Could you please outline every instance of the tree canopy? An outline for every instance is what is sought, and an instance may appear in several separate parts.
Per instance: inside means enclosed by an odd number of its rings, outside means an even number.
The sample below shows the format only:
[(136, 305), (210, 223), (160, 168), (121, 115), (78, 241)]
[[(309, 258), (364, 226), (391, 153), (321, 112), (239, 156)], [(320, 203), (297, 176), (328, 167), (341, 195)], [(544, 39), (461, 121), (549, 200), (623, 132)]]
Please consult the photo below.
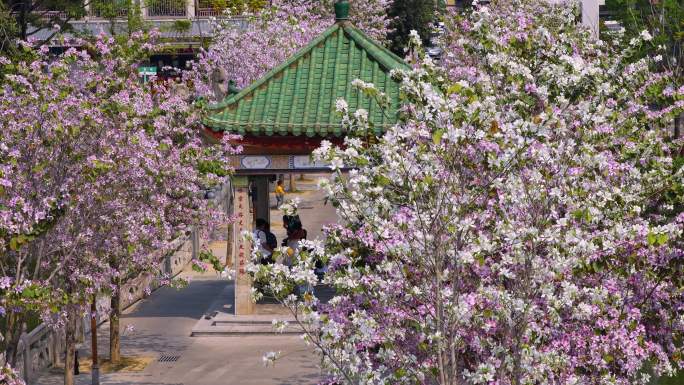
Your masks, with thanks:
[(390, 27), (391, 31), (388, 37), (390, 43), (389, 47), (398, 55), (403, 57), (409, 41), (409, 35), (411, 31), (416, 31), (421, 38), (424, 44), (428, 44), (434, 31), (435, 24), (438, 19), (439, 5), (436, 0), (393, 0), (388, 10), (388, 15), (391, 20)]
[[(684, 84), (684, 52), (682, 44), (684, 40), (684, 3), (679, 0), (661, 0), (657, 1), (643, 0), (606, 0), (606, 8), (610, 18), (618, 22), (627, 43), (631, 40), (636, 39), (640, 40), (643, 44), (635, 45), (631, 54), (634, 61), (646, 56), (653, 58), (652, 67), (658, 72), (671, 74), (671, 79), (675, 82), (672, 87), (677, 88)], [(682, 118), (676, 117), (674, 124), (675, 136), (680, 137)], [(658, 103), (666, 105), (673, 102), (672, 94), (664, 94)], [(604, 38), (610, 38), (614, 33), (604, 28)]]
[[(343, 221), (327, 229), (324, 242), (302, 242), (289, 266), (253, 264), (248, 270), (287, 306), (306, 331), (306, 339), (321, 353), (330, 384), (647, 384), (652, 375), (671, 375), (682, 366), (682, 338), (684, 331), (680, 310), (684, 300), (682, 229), (683, 216), (678, 208), (660, 199), (659, 193), (681, 184), (682, 173), (667, 124), (682, 106), (655, 106), (652, 102), (672, 80), (664, 75), (653, 76), (650, 57), (633, 62), (627, 48), (593, 38), (590, 32), (577, 24), (575, 7), (530, 0), (497, 1), (447, 22), (446, 53), (440, 67), (420, 53), (420, 38), (412, 32), (412, 54), (419, 64), (413, 71), (395, 71), (405, 97), (404, 119), (371, 144), (367, 140), (371, 127), (365, 110), (350, 111), (344, 99), (337, 102), (350, 134), (340, 148), (324, 141), (314, 158), (328, 162), (335, 176), (320, 182)], [(336, 296), (326, 304), (302, 288), (316, 284), (315, 266), (318, 259), (330, 265), (325, 281), (336, 289)], [(385, 104), (387, 98), (371, 84), (355, 81), (359, 90)], [(293, 251), (280, 248), (273, 254), (276, 261), (285, 260)]]

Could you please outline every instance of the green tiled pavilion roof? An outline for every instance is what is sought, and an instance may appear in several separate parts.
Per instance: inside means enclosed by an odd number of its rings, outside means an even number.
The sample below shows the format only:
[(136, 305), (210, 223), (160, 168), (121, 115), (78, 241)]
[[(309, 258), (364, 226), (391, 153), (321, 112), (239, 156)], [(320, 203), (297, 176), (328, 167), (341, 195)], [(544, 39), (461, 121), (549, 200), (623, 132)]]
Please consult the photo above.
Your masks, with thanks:
[[(369, 119), (374, 125), (378, 134), (396, 122), (396, 113), (399, 103), (399, 84), (388, 75), (392, 69), (409, 68), (404, 61), (346, 22), (339, 21), (283, 63), (237, 94), (227, 97), (223, 102), (209, 107), (213, 112), (203, 122), (213, 131), (227, 131), (243, 135), (298, 135), (315, 136), (342, 135), (341, 118), (335, 109), (337, 98), (345, 98), (351, 111), (362, 107), (369, 112)], [(356, 79), (373, 83), (382, 91), (388, 94), (392, 103), (391, 108), (383, 111), (377, 103), (352, 87), (351, 82)]]

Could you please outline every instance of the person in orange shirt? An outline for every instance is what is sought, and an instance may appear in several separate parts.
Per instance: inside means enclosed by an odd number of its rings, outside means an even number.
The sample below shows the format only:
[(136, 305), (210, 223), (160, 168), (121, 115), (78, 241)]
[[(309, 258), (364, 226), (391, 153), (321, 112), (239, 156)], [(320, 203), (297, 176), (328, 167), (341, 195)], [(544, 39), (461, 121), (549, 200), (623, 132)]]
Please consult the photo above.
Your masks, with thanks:
[(283, 187), (283, 182), (282, 180), (278, 180), (275, 188), (276, 204), (276, 208), (280, 208), (284, 201), (285, 191)]

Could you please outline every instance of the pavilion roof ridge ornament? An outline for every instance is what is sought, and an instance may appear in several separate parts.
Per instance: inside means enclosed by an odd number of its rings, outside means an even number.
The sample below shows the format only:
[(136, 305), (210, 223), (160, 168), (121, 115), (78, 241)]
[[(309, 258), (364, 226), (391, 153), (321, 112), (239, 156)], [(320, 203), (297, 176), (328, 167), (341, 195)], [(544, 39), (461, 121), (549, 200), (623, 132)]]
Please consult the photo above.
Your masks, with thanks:
[(237, 85), (235, 81), (233, 80), (229, 80), (228, 85), (228, 93), (226, 93), (230, 96), (240, 93), (241, 89), (237, 87)]
[(336, 0), (334, 6), (335, 16), (336, 22), (345, 22), (349, 20), (350, 4), (348, 0)]

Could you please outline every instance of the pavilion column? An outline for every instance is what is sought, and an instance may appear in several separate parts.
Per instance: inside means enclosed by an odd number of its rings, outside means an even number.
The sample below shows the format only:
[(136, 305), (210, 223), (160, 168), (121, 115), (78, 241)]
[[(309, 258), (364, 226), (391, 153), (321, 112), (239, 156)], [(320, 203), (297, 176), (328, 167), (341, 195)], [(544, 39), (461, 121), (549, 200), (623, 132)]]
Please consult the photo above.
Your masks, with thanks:
[(264, 176), (256, 176), (251, 178), (255, 190), (254, 209), (256, 218), (261, 218), (265, 220), (270, 223), (270, 197), (269, 184), (268, 177)]
[(233, 181), (235, 190), (234, 207), (234, 212), (237, 216), (237, 220), (233, 227), (234, 229), (234, 257), (236, 274), (235, 279), (235, 315), (249, 315), (255, 313), (255, 305), (252, 300), (251, 296), (252, 280), (246, 269), (250, 256), (251, 249), (252, 245), (241, 236), (244, 231), (252, 231), (252, 217), (250, 210), (249, 181), (247, 177), (234, 177)]
[(297, 190), (296, 185), (295, 178), (293, 173), (289, 173), (289, 188), (290, 192), (296, 192)]

